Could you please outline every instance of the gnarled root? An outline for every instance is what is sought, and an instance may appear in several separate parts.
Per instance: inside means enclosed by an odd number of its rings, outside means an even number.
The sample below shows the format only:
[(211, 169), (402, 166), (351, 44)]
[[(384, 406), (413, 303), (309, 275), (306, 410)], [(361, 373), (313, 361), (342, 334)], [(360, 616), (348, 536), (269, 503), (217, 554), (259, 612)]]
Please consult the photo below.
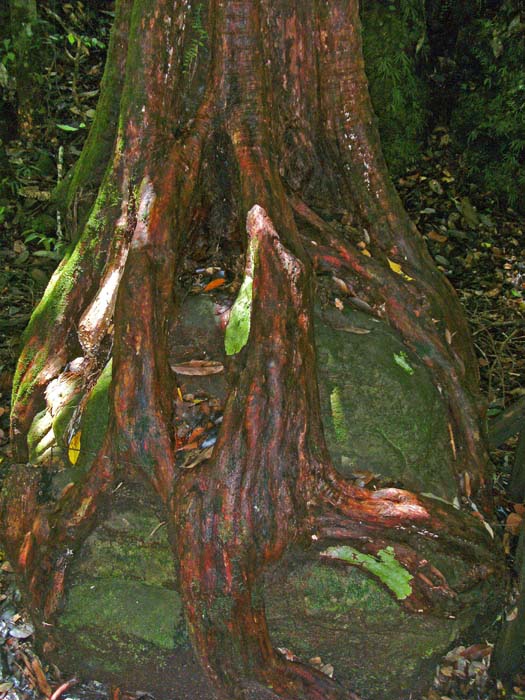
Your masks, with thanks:
[(497, 559), (477, 568), (480, 551), (487, 552), (487, 537), (476, 520), (442, 503), (395, 488), (372, 492), (348, 484), (332, 467), (323, 437), (316, 380), (309, 279), (302, 263), (284, 248), (268, 215), (257, 205), (248, 214), (249, 245), (255, 264), (252, 305), (250, 339), (239, 360), (245, 362), (228, 400), (213, 462), (196, 474), (186, 474), (178, 484), (173, 506), (179, 533), (176, 553), (181, 565), (181, 586), (192, 638), (204, 667), (227, 698), (250, 678), (271, 687), (278, 697), (289, 700), (351, 698), (352, 694), (308, 667), (279, 659), (271, 646), (263, 607), (256, 594), (258, 581), (264, 568), (281, 557), (287, 545), (305, 535), (314, 536), (316, 552), (325, 560), (361, 564), (345, 544), (372, 560), (386, 550), (407, 573), (411, 586), (397, 596), (409, 610), (451, 613), (458, 594), (435, 565), (417, 551), (417, 541), (438, 540), (446, 547), (455, 546), (474, 562), (464, 587), (475, 585), (497, 567)]

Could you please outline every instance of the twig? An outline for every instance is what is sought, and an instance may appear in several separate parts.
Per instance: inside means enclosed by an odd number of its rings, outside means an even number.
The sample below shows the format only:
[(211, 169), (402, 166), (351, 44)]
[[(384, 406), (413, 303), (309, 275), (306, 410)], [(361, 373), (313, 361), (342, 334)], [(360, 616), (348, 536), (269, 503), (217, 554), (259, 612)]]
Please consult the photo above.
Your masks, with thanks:
[(56, 689), (50, 697), (49, 700), (58, 700), (64, 692), (68, 690), (71, 687), (79, 682), (77, 678), (73, 678), (61, 685)]
[(159, 523), (156, 526), (150, 533), (147, 537), (146, 539), (150, 539), (156, 534), (159, 529), (166, 525), (167, 525), (167, 521), (163, 521)]

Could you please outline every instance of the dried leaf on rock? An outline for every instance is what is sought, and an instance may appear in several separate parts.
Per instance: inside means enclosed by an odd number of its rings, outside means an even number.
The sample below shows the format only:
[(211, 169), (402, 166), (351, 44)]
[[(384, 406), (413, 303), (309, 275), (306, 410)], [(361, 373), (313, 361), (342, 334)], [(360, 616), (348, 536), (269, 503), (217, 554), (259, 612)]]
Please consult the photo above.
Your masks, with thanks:
[(210, 459), (213, 453), (213, 447), (209, 447), (200, 453), (193, 461), (188, 460), (180, 467), (186, 469), (192, 469), (196, 467), (206, 460)]
[(204, 360), (192, 360), (187, 362), (171, 365), (171, 369), (178, 374), (190, 376), (206, 376), (220, 373), (224, 370), (224, 366), (221, 362)]
[(335, 330), (355, 334), (359, 335), (363, 335), (371, 333), (371, 329), (368, 329), (352, 325), (353, 324), (345, 324), (343, 325), (331, 325)]
[(223, 278), (218, 278), (213, 280), (206, 285), (203, 290), (204, 292), (208, 292), (213, 290), (225, 284), (226, 280)]

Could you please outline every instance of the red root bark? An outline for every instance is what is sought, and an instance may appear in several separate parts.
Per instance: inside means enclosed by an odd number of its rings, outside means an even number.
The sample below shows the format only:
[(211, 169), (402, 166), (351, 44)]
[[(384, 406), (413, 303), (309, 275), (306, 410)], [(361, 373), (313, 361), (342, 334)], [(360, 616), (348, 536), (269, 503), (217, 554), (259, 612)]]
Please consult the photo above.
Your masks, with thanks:
[[(264, 568), (281, 557), (287, 545), (300, 537), (315, 537), (317, 552), (325, 543), (351, 542), (362, 551), (374, 554), (391, 543), (397, 558), (415, 578), (412, 592), (403, 603), (411, 610), (451, 611), (456, 595), (439, 570), (418, 555), (410, 544), (420, 538), (443, 538), (443, 547), (457, 546), (473, 561), (466, 587), (473, 586), (495, 571), (496, 560), (477, 566), (477, 556), (488, 544), (475, 519), (435, 502), (394, 488), (372, 493), (345, 483), (332, 467), (322, 431), (315, 373), (310, 280), (302, 263), (284, 248), (267, 214), (257, 205), (248, 215), (248, 236), (257, 251), (251, 333), (239, 382), (230, 394), (213, 463), (200, 471), (183, 475), (175, 495), (174, 508), (178, 531), (176, 553), (181, 565), (181, 582), (191, 636), (205, 667), (224, 691), (224, 697), (248, 675), (273, 688), (280, 698), (350, 698), (332, 681), (297, 664), (278, 658), (270, 643), (262, 607), (256, 601), (257, 582)], [(223, 649), (232, 650), (226, 660)]]

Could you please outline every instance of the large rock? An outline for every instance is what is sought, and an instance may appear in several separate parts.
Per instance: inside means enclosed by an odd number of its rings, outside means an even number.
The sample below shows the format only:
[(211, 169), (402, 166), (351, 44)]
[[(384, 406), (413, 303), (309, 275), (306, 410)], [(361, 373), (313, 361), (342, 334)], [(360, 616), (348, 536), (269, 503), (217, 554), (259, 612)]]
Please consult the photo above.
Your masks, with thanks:
[(316, 334), (319, 384), (324, 428), (332, 458), (336, 467), (346, 476), (365, 471), (375, 472), (410, 490), (429, 492), (450, 501), (458, 494), (452, 464), (453, 459), (444, 404), (426, 369), (388, 326), (359, 311), (324, 310), (317, 315)]

